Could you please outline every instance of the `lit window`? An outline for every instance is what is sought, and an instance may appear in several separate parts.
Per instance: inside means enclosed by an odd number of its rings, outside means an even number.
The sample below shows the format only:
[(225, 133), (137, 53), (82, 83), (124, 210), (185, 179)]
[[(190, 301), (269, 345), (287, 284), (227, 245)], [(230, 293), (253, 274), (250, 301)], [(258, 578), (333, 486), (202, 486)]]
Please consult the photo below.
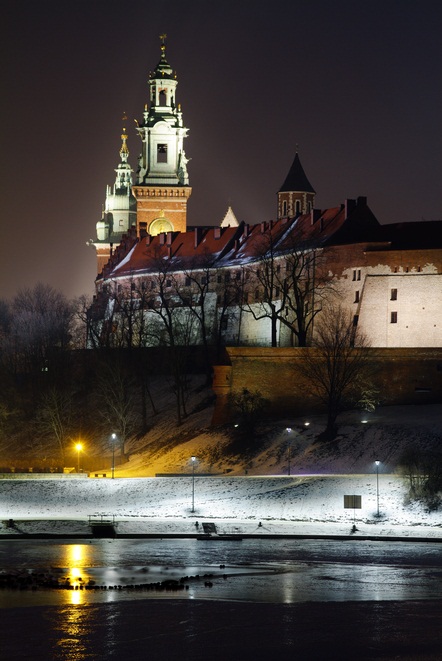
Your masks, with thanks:
[(390, 317), (390, 323), (397, 323), (397, 313), (396, 311), (392, 311)]

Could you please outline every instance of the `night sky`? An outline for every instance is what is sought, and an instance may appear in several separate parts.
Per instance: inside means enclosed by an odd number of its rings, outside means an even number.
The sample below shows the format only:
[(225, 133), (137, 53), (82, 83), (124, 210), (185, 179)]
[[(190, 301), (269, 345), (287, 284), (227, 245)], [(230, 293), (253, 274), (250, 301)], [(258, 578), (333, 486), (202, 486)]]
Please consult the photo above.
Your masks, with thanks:
[(255, 223), (275, 217), (276, 196), (294, 157), (297, 143), (305, 171), (317, 192), (316, 207), (338, 206), (345, 198), (366, 195), (371, 208), (382, 223), (441, 218), (442, 126), (442, 5), (431, 0), (335, 0), (224, 0), (217, 2), (206, 0), (71, 0), (17, 0), (6, 4), (1, 11), (1, 153), (0, 297), (9, 298), (19, 289), (43, 282), (62, 290), (69, 297), (92, 293), (95, 274), (95, 251), (85, 243), (95, 236), (95, 223), (100, 219), (106, 184), (114, 184), (124, 110), (128, 117), (130, 161), (134, 170), (140, 149), (133, 118), (141, 119), (144, 104), (148, 101), (147, 76), (160, 59), (160, 33), (167, 33), (167, 59), (178, 75), (177, 101), (182, 105), (184, 123), (190, 130), (185, 145), (192, 191), (188, 216), (189, 224), (219, 224), (230, 203), (239, 220)]

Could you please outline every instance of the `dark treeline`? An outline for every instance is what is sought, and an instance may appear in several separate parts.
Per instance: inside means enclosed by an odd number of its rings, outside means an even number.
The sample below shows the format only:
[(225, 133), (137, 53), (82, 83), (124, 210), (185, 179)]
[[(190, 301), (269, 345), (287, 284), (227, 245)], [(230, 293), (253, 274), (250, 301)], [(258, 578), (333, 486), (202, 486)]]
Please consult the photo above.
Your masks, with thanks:
[(133, 347), (121, 348), (97, 347), (86, 350), (86, 324), (81, 311), (84, 307), (84, 300), (72, 302), (49, 286), (39, 284), (31, 290), (21, 290), (11, 302), (0, 301), (0, 466), (38, 466), (52, 468), (75, 464), (74, 444), (81, 441), (87, 445), (89, 455), (110, 455), (110, 434), (116, 433), (119, 458), (127, 456), (127, 439), (146, 433), (159, 409), (151, 385), (153, 379), (161, 375), (172, 392), (175, 386), (174, 363), (179, 358), (182, 377), (180, 399), (182, 406), (179, 415), (186, 416), (187, 375), (204, 371), (205, 351), (197, 347), (174, 347), (174, 360), (169, 346), (150, 348)]

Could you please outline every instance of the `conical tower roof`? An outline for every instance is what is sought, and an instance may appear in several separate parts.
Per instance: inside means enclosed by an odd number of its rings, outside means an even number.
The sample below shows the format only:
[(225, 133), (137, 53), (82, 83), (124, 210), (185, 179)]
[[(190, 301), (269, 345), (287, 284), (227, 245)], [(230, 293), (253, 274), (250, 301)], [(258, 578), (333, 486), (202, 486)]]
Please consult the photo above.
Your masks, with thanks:
[(308, 192), (315, 193), (315, 191), (308, 179), (301, 164), (298, 153), (296, 153), (295, 157), (287, 176), (283, 184), (279, 190), (279, 192), (288, 192), (292, 191), (301, 192)]

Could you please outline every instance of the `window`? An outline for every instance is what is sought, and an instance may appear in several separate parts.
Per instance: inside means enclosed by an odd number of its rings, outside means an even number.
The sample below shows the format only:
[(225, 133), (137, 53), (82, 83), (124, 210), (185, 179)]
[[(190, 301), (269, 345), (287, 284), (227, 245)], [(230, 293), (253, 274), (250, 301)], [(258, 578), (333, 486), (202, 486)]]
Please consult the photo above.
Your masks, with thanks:
[(278, 298), (280, 294), (280, 288), (281, 287), (277, 286), (275, 288), (275, 298)]
[(390, 323), (397, 323), (397, 313), (396, 311), (392, 311), (390, 317)]
[(287, 201), (283, 201), (282, 215), (285, 216), (287, 215)]
[(217, 278), (217, 283), (220, 284), (221, 284), (222, 280), (222, 276), (220, 275), (218, 275)]
[(221, 331), (226, 331), (228, 327), (228, 318), (229, 317), (225, 316), (221, 319), (220, 328)]
[(356, 327), (358, 325), (359, 315), (354, 315), (353, 320), (353, 326)]
[(260, 298), (260, 291), (261, 290), (257, 289), (255, 291), (255, 301), (258, 301)]
[(133, 281), (131, 284), (131, 291), (135, 291), (135, 284)]
[(159, 105), (164, 106), (167, 104), (167, 100), (166, 93), (164, 89), (160, 89), (162, 90), (159, 90)]
[(241, 276), (241, 272), (239, 271), (237, 271), (235, 275), (236, 280), (240, 280)]
[(355, 303), (359, 303), (360, 299), (360, 293), (358, 289), (356, 292), (355, 290), (355, 296), (354, 301)]
[(191, 285), (191, 279), (190, 277), (186, 277), (185, 280), (185, 286), (188, 287)]
[(391, 291), (390, 300), (394, 301), (397, 300), (397, 290), (396, 288), (392, 288)]
[(301, 204), (299, 200), (297, 200), (295, 204), (295, 211), (296, 215), (299, 215), (301, 212)]
[(230, 274), (228, 271), (225, 275), (225, 281), (226, 283), (230, 282)]
[(157, 147), (157, 163), (167, 163), (167, 144), (158, 144)]
[(171, 279), (167, 279), (166, 282), (166, 287), (171, 287), (172, 285), (172, 281)]
[(202, 276), (201, 279), (201, 283), (202, 285), (206, 285), (207, 283), (207, 278), (206, 276)]
[(359, 268), (357, 271), (357, 280), (360, 281), (361, 279), (361, 271)]

